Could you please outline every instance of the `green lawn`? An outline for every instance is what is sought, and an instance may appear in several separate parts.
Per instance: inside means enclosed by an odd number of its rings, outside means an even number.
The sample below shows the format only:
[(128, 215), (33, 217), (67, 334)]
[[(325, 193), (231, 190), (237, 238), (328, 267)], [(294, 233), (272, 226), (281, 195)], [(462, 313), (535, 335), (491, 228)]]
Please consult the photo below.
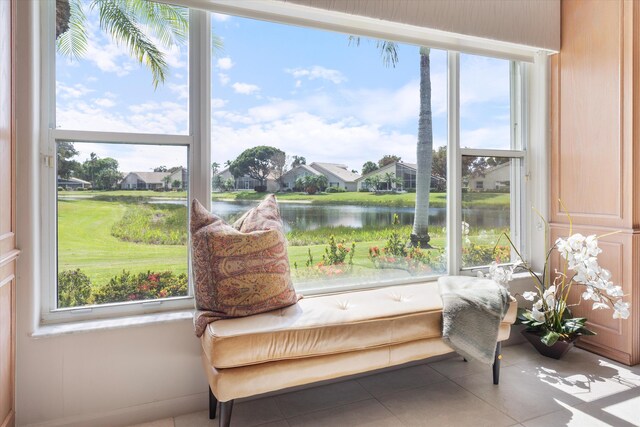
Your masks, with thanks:
[(187, 247), (183, 245), (161, 245), (141, 244), (121, 241), (111, 235), (112, 226), (121, 219), (126, 209), (126, 204), (121, 203), (86, 200), (60, 200), (58, 204), (58, 271), (79, 268), (90, 277), (94, 285), (103, 284), (124, 269), (134, 272), (147, 271), (165, 271), (169, 270), (179, 273), (187, 271)]
[[(155, 272), (170, 271), (182, 273), (187, 271), (187, 247), (183, 245), (168, 245), (137, 243), (120, 240), (111, 234), (114, 226), (120, 222), (127, 209), (135, 208), (136, 199), (128, 197), (140, 197), (147, 193), (156, 196), (155, 192), (120, 191), (116, 192), (82, 192), (87, 198), (76, 200), (58, 200), (58, 271), (80, 269), (89, 276), (94, 286), (106, 284), (109, 279), (125, 270), (135, 273), (150, 271)], [(350, 229), (346, 226), (333, 229), (328, 228), (306, 232), (295, 231), (290, 237), (294, 246), (289, 246), (289, 256), (294, 276), (303, 276), (310, 248), (315, 265), (321, 261), (329, 236), (334, 233), (338, 240), (345, 238), (347, 247), (355, 240), (354, 267), (355, 273), (378, 275), (383, 272), (374, 269), (367, 252), (371, 246), (385, 247), (388, 232), (370, 229)], [(343, 200), (339, 203), (355, 203), (346, 197), (358, 198), (363, 204), (367, 198), (380, 197), (384, 200), (405, 200), (414, 194), (376, 196), (366, 193), (338, 193), (322, 196), (307, 196), (295, 194), (284, 194), (282, 199), (299, 200), (295, 197), (309, 198), (316, 197), (313, 201)], [(482, 193), (484, 202), (490, 203), (505, 199), (505, 194)], [(432, 235), (432, 244), (436, 247), (443, 247), (445, 238), (439, 229)], [(471, 236), (472, 241), (486, 245), (491, 243), (478, 240), (478, 236)], [(93, 198), (96, 194), (103, 196), (118, 196), (110, 201), (101, 197)], [(238, 195), (264, 197), (252, 193), (232, 193)], [(408, 232), (408, 226), (403, 226), (401, 233)], [(436, 198), (445, 195), (433, 194)], [(180, 193), (160, 193), (171, 195)], [(299, 270), (293, 269), (296, 263)], [(81, 192), (69, 192), (75, 195)], [(492, 241), (496, 236), (489, 236)]]

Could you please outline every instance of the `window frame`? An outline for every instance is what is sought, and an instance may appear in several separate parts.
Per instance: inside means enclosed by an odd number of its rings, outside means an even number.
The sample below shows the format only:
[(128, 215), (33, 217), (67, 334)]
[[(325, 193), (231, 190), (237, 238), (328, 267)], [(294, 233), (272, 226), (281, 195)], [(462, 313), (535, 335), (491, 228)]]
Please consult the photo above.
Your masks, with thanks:
[(197, 198), (210, 210), (211, 204), (211, 179), (194, 179), (209, 174), (210, 145), (202, 142), (210, 139), (210, 84), (211, 58), (211, 25), (208, 13), (194, 9), (189, 9), (189, 38), (188, 42), (189, 62), (189, 99), (188, 104), (189, 130), (187, 135), (133, 133), (56, 129), (55, 64), (56, 53), (54, 32), (55, 2), (46, 1), (41, 9), (42, 41), (43, 45), (41, 67), (43, 105), (47, 105), (41, 118), (44, 130), (40, 145), (41, 160), (41, 197), (43, 241), (41, 252), (43, 275), (41, 290), (41, 318), (44, 323), (52, 323), (116, 317), (193, 308), (193, 287), (189, 251), (187, 257), (187, 266), (189, 281), (187, 296), (153, 300), (122, 302), (70, 308), (57, 308), (57, 191), (50, 191), (52, 183), (56, 183), (56, 142), (113, 143), (170, 146), (182, 146), (187, 148), (188, 176), (188, 199)]
[[(406, 31), (406, 25), (341, 14), (339, 22), (335, 21), (335, 13), (318, 11), (311, 20), (297, 12), (297, 5), (276, 5), (274, 11), (264, 10), (264, 5), (254, 1), (249, 4), (223, 4), (216, 1), (207, 6), (208, 12), (190, 8), (189, 48), (189, 135), (164, 135), (64, 130), (55, 128), (55, 42), (54, 31), (55, 1), (42, 2), (41, 15), (41, 98), (45, 107), (41, 110), (40, 119), (42, 132), (39, 144), (41, 156), (40, 187), (42, 222), (41, 268), (42, 272), (41, 295), (41, 318), (44, 323), (52, 323), (114, 317), (193, 308), (193, 281), (189, 280), (189, 296), (160, 300), (138, 301), (87, 307), (56, 309), (57, 267), (57, 221), (56, 192), (49, 191), (55, 180), (55, 141), (111, 142), (162, 145), (185, 145), (188, 149), (189, 172), (188, 197), (200, 199), (208, 210), (211, 206), (211, 175), (210, 164), (211, 145), (216, 144), (215, 135), (211, 135), (211, 17), (209, 11), (286, 24), (300, 25), (314, 29), (348, 32), (437, 48), (445, 48), (448, 42), (433, 35), (432, 31)], [(524, 257), (529, 256), (540, 244), (531, 240), (532, 226), (529, 213), (523, 207), (537, 204), (545, 212), (547, 190), (536, 190), (534, 204), (529, 193), (531, 170), (529, 137), (537, 137), (545, 146), (535, 151), (535, 165), (540, 172), (538, 182), (546, 185), (546, 165), (542, 160), (546, 154), (546, 137), (543, 131), (529, 132), (529, 122), (547, 124), (543, 117), (548, 109), (546, 95), (528, 99), (529, 87), (544, 89), (548, 84), (546, 53), (531, 48), (479, 39), (461, 44), (466, 53), (519, 61), (512, 69), (511, 107), (513, 136), (518, 143), (519, 150), (491, 150), (461, 149), (460, 144), (460, 86), (459, 51), (447, 50), (448, 143), (447, 152), (447, 275), (470, 274), (483, 267), (461, 268), (461, 160), (463, 155), (495, 156), (522, 159), (523, 181), (511, 187), (522, 189), (512, 206), (512, 217), (518, 220), (518, 242)], [(435, 280), (438, 276), (380, 282), (337, 288), (325, 288), (324, 293)], [(322, 293), (308, 289), (307, 294)], [(170, 1), (180, 6), (181, 0)], [(189, 260), (189, 277), (192, 278)]]

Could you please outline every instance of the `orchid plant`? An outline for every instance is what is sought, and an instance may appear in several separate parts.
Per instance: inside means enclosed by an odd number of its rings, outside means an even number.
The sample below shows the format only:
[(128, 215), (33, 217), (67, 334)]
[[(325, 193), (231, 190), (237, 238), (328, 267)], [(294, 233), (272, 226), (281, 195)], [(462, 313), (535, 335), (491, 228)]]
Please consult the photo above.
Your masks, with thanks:
[[(579, 233), (572, 234), (572, 222), (569, 216), (570, 229), (568, 238), (558, 238), (553, 246), (548, 250), (542, 275), (535, 273), (530, 265), (522, 261), (520, 254), (508, 235), (504, 234), (519, 258), (517, 262), (508, 267), (499, 266), (495, 261), (491, 264), (488, 274), (478, 273), (484, 277), (488, 277), (505, 286), (512, 280), (514, 271), (518, 268), (522, 268), (529, 272), (535, 283), (535, 291), (524, 292), (522, 298), (534, 303), (531, 308), (521, 308), (518, 312), (518, 322), (527, 326), (527, 330), (538, 334), (545, 345), (551, 346), (559, 340), (570, 341), (581, 335), (595, 335), (585, 327), (587, 319), (579, 317), (575, 318), (571, 316), (570, 305), (566, 303), (573, 285), (584, 287), (580, 301), (576, 305), (583, 301), (593, 302), (593, 310), (606, 309), (613, 309), (613, 318), (627, 319), (630, 314), (630, 304), (622, 300), (624, 295), (621, 286), (614, 285), (611, 280), (611, 273), (598, 264), (598, 256), (602, 251), (598, 246), (598, 237), (594, 235), (584, 236)], [(549, 261), (554, 249), (561, 255), (561, 270), (556, 269), (551, 278)]]

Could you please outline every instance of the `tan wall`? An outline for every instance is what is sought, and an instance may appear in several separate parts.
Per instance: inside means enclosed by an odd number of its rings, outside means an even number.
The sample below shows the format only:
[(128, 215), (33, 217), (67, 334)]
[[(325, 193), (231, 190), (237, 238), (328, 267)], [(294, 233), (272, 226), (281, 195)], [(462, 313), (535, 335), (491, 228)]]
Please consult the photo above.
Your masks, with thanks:
[(493, 0), (419, 0), (282, 0), (287, 2), (334, 11), (364, 16), (462, 34), (532, 46), (557, 51), (560, 45), (560, 2), (556, 0), (521, 0), (515, 1)]
[(550, 215), (553, 239), (569, 234), (568, 217), (561, 207), (559, 198), (566, 207), (574, 223), (573, 232), (602, 235), (614, 231), (620, 233), (601, 238), (601, 264), (612, 272), (614, 282), (621, 284), (632, 305), (632, 317), (626, 321), (612, 320), (610, 311), (593, 312), (584, 304), (574, 310), (575, 315), (589, 317), (589, 325), (599, 335), (581, 339), (582, 346), (625, 363), (634, 364), (640, 362), (640, 123), (638, 115), (640, 92), (634, 86), (640, 84), (640, 2), (625, 0), (563, 0), (561, 12), (562, 44), (560, 53), (551, 60), (551, 128), (552, 134)]
[(13, 14), (15, 10), (15, 0), (10, 1), (0, 1), (0, 425), (4, 427), (15, 425), (15, 346), (16, 338), (15, 305), (16, 284), (15, 275), (17, 254), (15, 232), (15, 148), (13, 122), (13, 98), (12, 94), (13, 84)]

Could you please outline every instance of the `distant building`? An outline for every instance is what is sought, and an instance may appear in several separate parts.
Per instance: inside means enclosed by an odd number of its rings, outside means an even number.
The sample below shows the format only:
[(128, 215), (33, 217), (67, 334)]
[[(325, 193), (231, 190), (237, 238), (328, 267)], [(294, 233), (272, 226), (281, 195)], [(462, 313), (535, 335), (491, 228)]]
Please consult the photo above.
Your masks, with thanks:
[[(357, 190), (376, 190), (368, 187), (368, 182), (367, 178), (378, 176), (380, 181), (378, 185), (377, 190), (416, 190), (416, 184), (417, 165), (413, 163), (408, 163), (398, 161), (386, 165), (378, 169), (360, 177), (357, 181)], [(431, 191), (441, 191), (446, 188), (446, 181), (438, 176), (431, 175)], [(390, 173), (402, 180), (401, 184), (392, 183), (391, 189), (385, 179), (385, 174)]]
[(312, 162), (309, 166), (323, 175), (328, 179), (329, 187), (334, 187), (343, 188), (347, 191), (356, 191), (357, 187), (356, 181), (361, 175), (352, 172), (347, 169), (347, 165), (332, 163), (328, 163)]
[(282, 190), (290, 190), (294, 188), (296, 180), (305, 176), (311, 175), (318, 176), (322, 176), (322, 173), (308, 165), (300, 165), (293, 168), (284, 174), (281, 179), (283, 186)]
[(92, 188), (92, 184), (90, 182), (77, 178), (72, 177), (68, 179), (65, 179), (58, 177), (57, 184), (58, 187), (62, 187), (66, 190), (73, 190), (81, 188), (84, 189)]
[(486, 191), (505, 190), (510, 187), (511, 174), (510, 171), (510, 162), (506, 162), (487, 169), (479, 175), (469, 179), (468, 184), (469, 191)]
[(176, 188), (184, 191), (188, 186), (188, 172), (186, 168), (180, 167), (171, 172), (128, 172), (120, 183), (120, 188), (126, 190), (163, 190), (175, 189), (174, 182), (177, 181), (181, 184)]
[[(234, 187), (235, 190), (253, 190), (255, 187), (260, 185), (260, 181), (246, 175), (236, 178), (233, 176), (227, 167), (214, 176), (219, 176), (223, 182), (228, 180), (229, 178), (234, 179), (235, 184)], [(268, 175), (266, 184), (268, 192), (275, 192), (279, 190), (279, 185), (276, 180), (272, 173)]]

